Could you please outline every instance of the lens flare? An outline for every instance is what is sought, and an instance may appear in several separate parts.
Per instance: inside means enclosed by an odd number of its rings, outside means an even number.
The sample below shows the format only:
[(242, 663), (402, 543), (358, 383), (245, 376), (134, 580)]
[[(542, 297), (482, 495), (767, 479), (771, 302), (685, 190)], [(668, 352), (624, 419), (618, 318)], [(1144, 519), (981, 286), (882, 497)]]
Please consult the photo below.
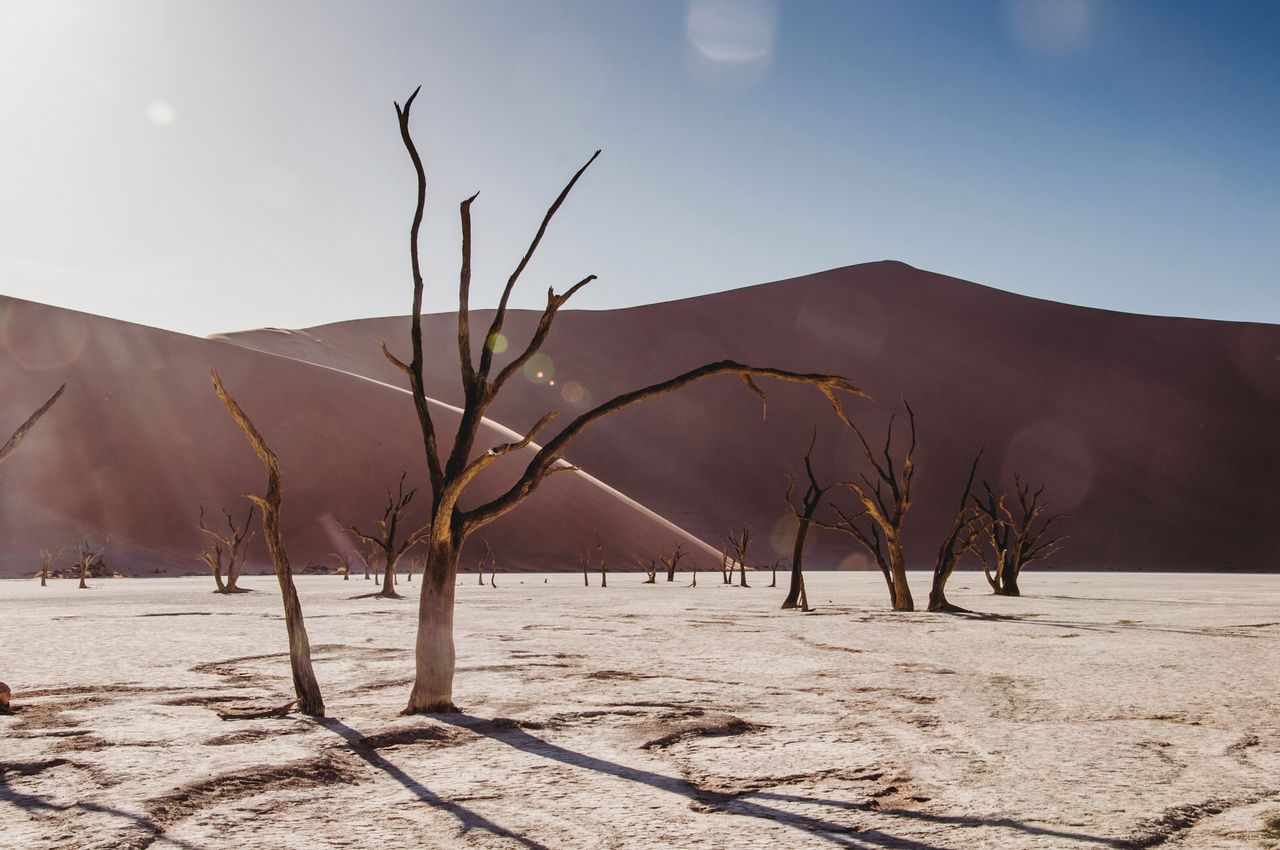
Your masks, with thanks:
[(536, 353), (524, 365), (523, 370), (525, 377), (533, 383), (547, 383), (554, 375), (554, 363), (546, 354)]
[(495, 354), (500, 354), (505, 352), (508, 347), (508, 341), (502, 333), (498, 332), (491, 335), (487, 340), (486, 345), (491, 352)]
[(172, 104), (164, 100), (158, 99), (151, 102), (148, 107), (147, 112), (149, 119), (155, 124), (162, 127), (166, 127), (172, 125), (176, 118), (176, 111)]
[(571, 380), (564, 384), (561, 390), (561, 396), (568, 403), (576, 407), (583, 407), (589, 404), (591, 398), (590, 394), (584, 386), (577, 381)]
[(770, 542), (773, 549), (778, 555), (791, 555), (799, 527), (799, 522), (793, 514), (789, 512), (781, 515), (776, 519), (770, 534)]

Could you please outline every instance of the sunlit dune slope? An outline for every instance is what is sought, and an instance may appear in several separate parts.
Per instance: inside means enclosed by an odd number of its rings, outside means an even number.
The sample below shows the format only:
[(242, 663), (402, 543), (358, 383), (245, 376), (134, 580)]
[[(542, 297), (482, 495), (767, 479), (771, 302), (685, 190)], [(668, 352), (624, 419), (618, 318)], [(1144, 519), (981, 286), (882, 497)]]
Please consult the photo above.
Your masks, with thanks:
[[(170, 575), (203, 569), (195, 558), (204, 544), (195, 527), (200, 504), (217, 520), (223, 506), (245, 511), (244, 492), (262, 492), (266, 482), (262, 467), (212, 392), (208, 370), (214, 366), (279, 456), (283, 468), (285, 540), (296, 568), (311, 563), (335, 564), (330, 554), (347, 544), (337, 522), (373, 526), (381, 511), (386, 489), (407, 469), (411, 485), (423, 479), (422, 443), (410, 397), (403, 390), (355, 375), (233, 346), (13, 299), (0, 299), (0, 424), (5, 438), (64, 381), (70, 387), (0, 469), (0, 574), (10, 576), (35, 572), (39, 548), (67, 549), (57, 564), (66, 567), (76, 541), (110, 539), (106, 563), (125, 574), (164, 570)], [(655, 514), (581, 473), (555, 474), (525, 505), (476, 534), (494, 545), (499, 570), (573, 569), (599, 529), (614, 569), (683, 540), (709, 566), (719, 556)], [(491, 498), (518, 473), (517, 455), (478, 478), (472, 499)], [(512, 433), (494, 424), (484, 433), (481, 450), (512, 439)], [(437, 403), (432, 406), (442, 431), (450, 434), (457, 417), (453, 409)], [(253, 548), (253, 567), (269, 569), (259, 538)], [(422, 492), (412, 506), (412, 518), (423, 518), (428, 497)], [(482, 548), (477, 540), (464, 552), (464, 565), (473, 565)]]
[[(512, 428), (526, 427), (552, 406), (569, 414), (621, 392), (717, 358), (845, 375), (874, 395), (874, 401), (849, 401), (849, 411), (876, 440), (903, 393), (919, 416), (917, 493), (906, 529), (912, 566), (929, 566), (975, 451), (986, 446), (982, 474), (1008, 487), (1015, 472), (1043, 485), (1051, 508), (1068, 513), (1070, 541), (1056, 562), (1076, 568), (1276, 569), (1280, 543), (1280, 326), (1129, 315), (1022, 297), (892, 262), (860, 265), (723, 293), (628, 309), (563, 312), (545, 349), (544, 374), (512, 382), (491, 413)], [(578, 438), (567, 455), (575, 463), (710, 542), (742, 518), (751, 522), (761, 542), (754, 558), (765, 563), (788, 551), (784, 471), (796, 473), (813, 426), (818, 428), (816, 466), (825, 485), (865, 469), (853, 439), (814, 390), (761, 382), (769, 397), (768, 419), (762, 419), (760, 402), (735, 378), (718, 378), (612, 417)], [(377, 351), (382, 339), (403, 353), (407, 319), (389, 318), (348, 322), (292, 333), (262, 331), (224, 336), (223, 340), (392, 381), (397, 377)], [(430, 393), (446, 402), (459, 402), (454, 316), (426, 317)], [(813, 566), (866, 566), (849, 539), (822, 532), (812, 539)], [(524, 310), (510, 316), (506, 330), (514, 348), (528, 337), (538, 314)], [(491, 311), (474, 311), (475, 324), (488, 323)]]

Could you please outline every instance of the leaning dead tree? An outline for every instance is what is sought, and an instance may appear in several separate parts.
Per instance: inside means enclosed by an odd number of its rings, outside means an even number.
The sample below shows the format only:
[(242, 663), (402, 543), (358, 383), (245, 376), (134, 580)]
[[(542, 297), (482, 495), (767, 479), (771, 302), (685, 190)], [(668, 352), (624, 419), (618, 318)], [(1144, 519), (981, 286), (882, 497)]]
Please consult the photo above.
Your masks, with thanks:
[(787, 473), (788, 486), (784, 499), (797, 521), (796, 536), (794, 541), (788, 594), (782, 605), (782, 609), (798, 609), (809, 612), (803, 574), (803, 552), (809, 528), (814, 521), (814, 516), (826, 493), (831, 488), (819, 486), (812, 465), (812, 453), (816, 444), (816, 426), (811, 441), (803, 460), (809, 484), (798, 507), (792, 499), (796, 481)]
[(63, 383), (48, 400), (34, 411), (15, 431), (4, 445), (0, 447), (0, 464), (5, 461), (37, 423), (59, 399), (66, 389), (67, 384)]
[[(524, 254), (506, 282), (488, 328), (480, 341), (478, 365), (474, 360), (469, 311), (471, 276), (471, 211), (476, 195), (462, 201), (459, 210), (462, 236), (457, 335), (462, 392), (462, 411), (450, 451), (442, 458), (425, 390), (421, 316), (424, 287), (419, 255), (419, 234), (426, 204), (426, 172), (410, 132), (410, 113), (417, 89), (402, 106), (395, 104), (400, 134), (417, 177), (417, 202), (408, 236), (413, 288), (409, 362), (400, 361), (383, 345), (384, 356), (407, 376), (420, 426), (431, 492), (431, 508), (426, 541), (428, 568), (422, 586), (415, 654), (415, 679), (405, 711), (411, 713), (454, 711), (452, 687), (455, 664), (453, 617), (459, 553), (468, 536), (514, 509), (554, 472), (574, 469), (562, 456), (574, 439), (591, 425), (620, 410), (717, 375), (736, 375), (763, 398), (755, 379), (766, 378), (810, 384), (822, 390), (838, 409), (837, 392), (861, 393), (843, 378), (754, 367), (727, 360), (706, 364), (660, 382), (618, 395), (577, 416), (539, 447), (534, 442), (557, 414), (554, 409), (537, 420), (522, 438), (476, 452), (484, 414), (510, 378), (516, 376), (545, 343), (559, 309), (596, 277), (589, 274), (560, 294), (549, 288), (545, 307), (528, 342), (506, 364), (495, 368), (496, 341), (503, 331), (510, 297), (561, 205), (599, 152), (577, 171), (550, 206)], [(524, 471), (498, 496), (463, 509), (462, 496), (474, 479), (502, 457), (524, 452)]]
[(895, 416), (890, 418), (884, 445), (878, 455), (873, 451), (862, 430), (846, 417), (841, 417), (859, 438), (865, 458), (874, 470), (875, 478), (862, 473), (860, 481), (841, 482), (855, 497), (861, 508), (859, 512), (846, 513), (837, 506), (832, 506), (839, 519), (838, 523), (822, 525), (851, 535), (872, 555), (886, 582), (893, 611), (914, 611), (914, 604), (908, 583), (902, 543), (902, 527), (911, 504), (911, 488), (914, 472), (914, 453), (916, 445), (916, 430), (914, 413), (904, 397), (902, 401), (908, 417), (910, 439), (899, 468), (893, 457), (893, 437)]
[(643, 583), (652, 584), (656, 584), (657, 568), (657, 559), (652, 559), (646, 560), (636, 557), (636, 562), (645, 572), (646, 578)]
[(101, 564), (102, 556), (106, 549), (108, 544), (104, 543), (101, 547), (94, 548), (86, 538), (82, 543), (76, 546), (78, 575), (79, 575), (78, 589), (88, 589), (87, 579), (92, 573), (94, 567)]
[(365, 544), (371, 552), (379, 553), (383, 566), (382, 586), (380, 592), (372, 595), (387, 598), (402, 598), (395, 590), (396, 570), (401, 558), (427, 535), (428, 528), (424, 527), (405, 533), (401, 539), (396, 539), (403, 530), (404, 515), (417, 491), (416, 487), (405, 492), (406, 471), (400, 477), (397, 492), (387, 489), (386, 502), (382, 516), (377, 522), (377, 534), (365, 533), (355, 526), (345, 527), (347, 531)]
[[(208, 528), (204, 521), (204, 508), (202, 504), (200, 510), (197, 528), (211, 540), (212, 548), (201, 553), (199, 557), (209, 568), (215, 580), (216, 592), (226, 594), (248, 592), (248, 590), (238, 587), (237, 582), (244, 567), (249, 542), (254, 535), (250, 530), (255, 508), (251, 505), (243, 524), (237, 524), (231, 512), (224, 509), (223, 514), (227, 524), (227, 531), (220, 531)], [(226, 579), (223, 579), (223, 553), (227, 554)]]
[[(15, 431), (4, 445), (0, 447), (0, 463), (4, 462), (35, 425), (49, 410), (63, 394), (66, 388), (65, 382), (54, 393), (48, 400), (34, 411)], [(0, 713), (11, 714), (9, 706), (10, 688), (0, 681)], [(41, 580), (42, 586), (46, 586), (47, 571), (49, 564), (44, 562)], [(82, 577), (81, 586), (85, 586)]]
[(969, 506), (975, 475), (983, 452), (980, 450), (975, 457), (968, 474), (965, 486), (952, 525), (940, 545), (934, 568), (927, 608), (928, 612), (961, 613), (965, 610), (949, 602), (945, 594), (946, 585), (960, 559), (966, 554), (975, 550), (978, 541), (979, 521), (970, 510)]
[(729, 584), (732, 584), (732, 563), (737, 562), (741, 587), (749, 587), (745, 573), (747, 562), (747, 555), (751, 534), (749, 525), (745, 524), (738, 530), (729, 532), (728, 539), (729, 545), (734, 553), (730, 566)]
[(278, 459), (251, 421), (246, 413), (226, 390), (216, 370), (210, 370), (214, 390), (264, 465), (268, 480), (265, 496), (249, 495), (245, 496), (261, 509), (263, 534), (281, 590), (289, 648), (292, 677), (300, 713), (314, 716), (324, 716), (324, 702), (313, 670), (310, 647), (299, 597), (293, 581), (291, 567), (281, 533), (280, 515), (282, 500), (282, 484)]
[(1047, 514), (1047, 506), (1041, 502), (1044, 486), (1032, 492), (1028, 483), (1015, 475), (1015, 495), (1017, 507), (1009, 508), (1007, 494), (996, 495), (986, 480), (982, 482), (983, 494), (973, 497), (974, 512), (981, 525), (981, 545), (977, 547), (987, 580), (996, 595), (1020, 596), (1018, 581), (1023, 569), (1030, 563), (1047, 558), (1059, 551), (1067, 536), (1047, 537), (1055, 524), (1064, 517), (1060, 514)]

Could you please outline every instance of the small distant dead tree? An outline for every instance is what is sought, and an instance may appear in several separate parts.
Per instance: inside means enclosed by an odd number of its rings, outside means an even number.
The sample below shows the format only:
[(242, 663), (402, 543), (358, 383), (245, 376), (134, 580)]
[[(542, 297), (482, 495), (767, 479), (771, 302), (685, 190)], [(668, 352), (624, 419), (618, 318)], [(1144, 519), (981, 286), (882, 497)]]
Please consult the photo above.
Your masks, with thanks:
[(261, 509), (264, 538), (274, 567), (281, 591), (289, 649), (292, 678), (300, 712), (312, 716), (324, 716), (324, 702), (313, 670), (310, 647), (300, 601), (293, 581), (291, 567), (281, 534), (280, 515), (282, 500), (282, 485), (278, 459), (244, 411), (226, 390), (216, 370), (211, 370), (211, 378), (215, 392), (264, 465), (268, 479), (265, 496), (249, 495), (245, 496)]
[(784, 500), (798, 522), (791, 561), (791, 574), (788, 594), (781, 607), (785, 610), (798, 608), (802, 611), (809, 611), (803, 576), (803, 552), (809, 528), (814, 521), (814, 515), (830, 487), (819, 486), (812, 465), (812, 453), (816, 444), (816, 426), (810, 444), (803, 459), (805, 469), (809, 483), (798, 507), (792, 499), (796, 481), (787, 473), (788, 486)]
[[(244, 566), (249, 542), (254, 535), (250, 530), (255, 508), (251, 505), (243, 525), (238, 525), (231, 512), (224, 509), (223, 514), (228, 527), (226, 532), (215, 531), (204, 524), (204, 508), (201, 504), (197, 528), (212, 541), (212, 549), (201, 553), (199, 557), (210, 569), (215, 580), (216, 588), (215, 592), (225, 594), (248, 592), (248, 590), (238, 587), (237, 583)], [(225, 582), (223, 578), (223, 555), (225, 551), (228, 557)]]
[[(729, 543), (734, 553), (733, 559), (738, 566), (741, 587), (749, 587), (745, 574), (751, 532), (749, 524), (744, 524), (740, 530), (729, 532)], [(730, 584), (732, 576), (732, 565), (731, 563), (730, 578)]]
[(1060, 514), (1046, 514), (1047, 506), (1041, 502), (1044, 486), (1032, 492), (1028, 483), (1015, 474), (1016, 511), (1007, 506), (1007, 494), (996, 495), (987, 481), (982, 482), (983, 494), (973, 497), (974, 512), (980, 524), (980, 544), (976, 549), (982, 561), (986, 578), (996, 595), (1020, 596), (1019, 578), (1023, 569), (1032, 562), (1048, 558), (1060, 550), (1066, 536), (1046, 537), (1054, 525), (1064, 517)]
[(486, 562), (489, 566), (490, 572), (490, 587), (496, 588), (496, 557), (492, 545), (487, 539), (483, 541), (485, 552), (480, 561), (479, 568), (481, 579), (480, 584), (484, 584), (483, 577), (484, 569)]
[(377, 535), (369, 534), (354, 526), (345, 527), (346, 531), (364, 543), (370, 551), (379, 553), (383, 566), (382, 591), (373, 595), (385, 598), (402, 598), (395, 590), (397, 565), (405, 553), (420, 542), (430, 530), (425, 527), (406, 533), (401, 540), (397, 540), (406, 511), (416, 493), (416, 488), (405, 491), (406, 472), (402, 472), (395, 494), (388, 488), (386, 495), (386, 502), (382, 516), (377, 522)]
[(580, 558), (580, 563), (582, 571), (582, 575), (584, 583), (584, 587), (589, 587), (589, 571), (591, 556), (591, 552), (589, 548)]
[(667, 571), (667, 582), (673, 582), (679, 561), (687, 554), (683, 550), (683, 544), (677, 544), (674, 549), (670, 554), (664, 552), (660, 554), (660, 559)]
[(726, 537), (721, 549), (721, 554), (722, 558), (720, 566), (720, 571), (722, 579), (722, 583), (728, 585), (732, 585), (733, 563), (730, 553), (732, 548), (732, 531)]
[(408, 566), (407, 571), (407, 581), (411, 584), (415, 570), (420, 573), (425, 569), (426, 563), (425, 556), (417, 555), (407, 559)]
[(352, 569), (357, 558), (354, 554), (349, 551), (335, 553), (330, 553), (330, 557), (336, 561), (343, 576), (344, 580), (349, 580)]
[(60, 550), (55, 553), (48, 549), (40, 549), (39, 554), (41, 563), (40, 576), (40, 584), (43, 588), (47, 586), (47, 579), (53, 563), (65, 550)]
[(931, 587), (927, 608), (928, 612), (964, 613), (965, 609), (956, 606), (948, 601), (945, 594), (945, 587), (959, 560), (966, 554), (974, 550), (978, 541), (979, 521), (970, 510), (969, 504), (977, 468), (983, 453), (980, 449), (973, 460), (953, 523), (940, 545), (933, 572)]
[(606, 560), (601, 536), (598, 530), (595, 535), (596, 543), (596, 550), (601, 579), (601, 588), (607, 587), (607, 577)]
[(101, 563), (102, 556), (108, 544), (106, 543), (95, 549), (87, 539), (76, 546), (79, 581), (78, 589), (88, 589), (87, 578), (91, 575), (93, 568)]
[(901, 538), (902, 527), (911, 504), (911, 488), (914, 472), (914, 452), (916, 445), (916, 429), (914, 413), (904, 397), (902, 402), (909, 418), (910, 441), (899, 469), (892, 455), (895, 416), (890, 418), (884, 446), (878, 459), (860, 428), (845, 416), (841, 417), (859, 438), (865, 458), (875, 471), (875, 480), (863, 473), (860, 481), (841, 482), (841, 486), (853, 492), (862, 510), (850, 515), (833, 505), (840, 521), (835, 524), (823, 523), (824, 527), (842, 531), (853, 537), (873, 556), (885, 579), (894, 611), (914, 611), (914, 604), (908, 582)]
[(645, 560), (638, 557), (634, 560), (639, 564), (646, 574), (646, 580), (642, 583), (656, 584), (657, 567), (657, 563), (656, 559)]
[[(475, 363), (469, 311), (471, 276), (471, 211), (476, 195), (460, 203), (461, 249), (457, 327), (462, 406), (457, 429), (446, 457), (442, 457), (426, 393), (421, 317), (424, 289), (418, 239), (426, 205), (427, 176), (410, 130), (411, 109), (417, 90), (402, 105), (395, 104), (400, 136), (415, 172), (417, 201), (408, 236), (413, 290), (410, 330), (411, 358), (405, 363), (383, 346), (385, 357), (407, 377), (420, 428), (432, 497), (427, 545), (428, 569), (422, 585), (415, 650), (415, 677), (405, 713), (453, 712), (452, 688), (456, 659), (453, 631), (456, 578), (461, 549), (467, 537), (517, 507), (554, 473), (574, 469), (563, 457), (575, 438), (595, 423), (623, 409), (718, 375), (735, 375), (764, 400), (755, 380), (765, 378), (815, 386), (839, 409), (839, 391), (863, 395), (857, 388), (839, 376), (799, 373), (723, 360), (702, 365), (663, 381), (617, 395), (578, 415), (538, 447), (533, 442), (559, 412), (553, 409), (537, 420), (523, 437), (476, 453), (486, 411), (512, 377), (519, 374), (545, 344), (559, 310), (596, 276), (588, 274), (561, 294), (549, 289), (545, 307), (527, 344), (512, 349), (514, 355), (502, 366), (494, 366), (511, 296), (564, 200), (599, 154), (598, 150), (571, 178), (548, 209), (524, 254), (505, 283)], [(462, 508), (464, 493), (477, 477), (501, 458), (519, 453), (525, 458), (523, 471), (496, 497)]]

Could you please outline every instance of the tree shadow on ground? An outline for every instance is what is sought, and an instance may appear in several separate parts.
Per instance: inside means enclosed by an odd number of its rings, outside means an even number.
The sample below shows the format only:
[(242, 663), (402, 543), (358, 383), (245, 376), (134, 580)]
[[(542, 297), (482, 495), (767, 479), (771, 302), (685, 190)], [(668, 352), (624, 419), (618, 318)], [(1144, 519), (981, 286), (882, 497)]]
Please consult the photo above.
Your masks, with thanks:
[(0, 802), (11, 804), (27, 812), (42, 812), (59, 813), (78, 811), (109, 815), (127, 821), (141, 834), (143, 847), (149, 845), (163, 836), (168, 843), (184, 850), (203, 850), (197, 845), (164, 835), (166, 829), (155, 821), (133, 813), (101, 804), (86, 802), (78, 802), (67, 804), (56, 803), (41, 795), (21, 792), (13, 788), (8, 781), (9, 773), (25, 773), (19, 770), (10, 771), (0, 767)]
[(553, 744), (509, 723), (460, 714), (435, 716), (439, 721), (474, 732), (527, 753), (667, 791), (719, 812), (759, 818), (788, 825), (814, 834), (837, 846), (858, 850), (874, 850), (878, 848), (899, 848), (903, 850), (946, 850), (940, 846), (894, 835), (875, 829), (863, 829), (761, 804), (760, 799), (862, 812), (964, 828), (992, 827), (1016, 830), (1030, 835), (1047, 836), (1117, 848), (1125, 846), (1124, 842), (1089, 834), (1054, 830), (1007, 818), (988, 819), (960, 816), (948, 816), (897, 808), (881, 808), (872, 803), (842, 801), (761, 791), (731, 794), (706, 791), (685, 780), (612, 762)]
[(445, 799), (431, 791), (403, 770), (378, 754), (376, 750), (364, 743), (367, 737), (335, 718), (313, 718), (317, 724), (334, 732), (346, 741), (349, 750), (368, 764), (386, 774), (412, 793), (421, 801), (447, 812), (458, 820), (464, 835), (476, 829), (482, 830), (496, 836), (511, 839), (529, 850), (551, 850), (546, 846), (510, 830), (461, 805)]

